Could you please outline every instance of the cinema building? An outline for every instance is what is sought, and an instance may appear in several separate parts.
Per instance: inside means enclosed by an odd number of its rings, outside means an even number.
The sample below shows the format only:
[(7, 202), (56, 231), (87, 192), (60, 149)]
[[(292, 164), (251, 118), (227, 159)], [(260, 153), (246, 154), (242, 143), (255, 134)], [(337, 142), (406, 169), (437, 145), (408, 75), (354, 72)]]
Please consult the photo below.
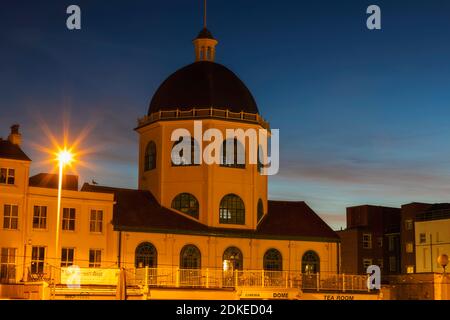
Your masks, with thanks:
[[(257, 164), (202, 164), (192, 165), (187, 162), (177, 165), (172, 162), (171, 153), (174, 144), (170, 135), (175, 129), (184, 128), (194, 137), (194, 121), (202, 120), (203, 129), (216, 128), (224, 134), (226, 129), (270, 129), (269, 125), (261, 116), (254, 98), (243, 82), (228, 68), (215, 62), (217, 41), (205, 27), (194, 41), (196, 61), (175, 72), (164, 81), (153, 96), (147, 114), (139, 120), (135, 129), (139, 137), (139, 175), (138, 188), (134, 190), (86, 184), (79, 188), (77, 178), (66, 176), (62, 196), (62, 232), (60, 245), (55, 247), (55, 233), (57, 194), (53, 176), (45, 175), (29, 178), (30, 160), (21, 149), (19, 127), (14, 127), (8, 140), (0, 140), (0, 205), (2, 224), (0, 232), (2, 292), (4, 296), (20, 295), (18, 287), (41, 283), (41, 297), (67, 298), (72, 297), (114, 298), (119, 270), (124, 268), (127, 280), (128, 299), (217, 299), (274, 298), (307, 299), (309, 292), (367, 292), (366, 277), (339, 275), (339, 237), (305, 202), (272, 201), (268, 199), (268, 177), (260, 174), (261, 167)], [(78, 286), (72, 270), (69, 266), (78, 266)], [(192, 138), (192, 145), (203, 143)], [(234, 140), (235, 149), (241, 147)]]

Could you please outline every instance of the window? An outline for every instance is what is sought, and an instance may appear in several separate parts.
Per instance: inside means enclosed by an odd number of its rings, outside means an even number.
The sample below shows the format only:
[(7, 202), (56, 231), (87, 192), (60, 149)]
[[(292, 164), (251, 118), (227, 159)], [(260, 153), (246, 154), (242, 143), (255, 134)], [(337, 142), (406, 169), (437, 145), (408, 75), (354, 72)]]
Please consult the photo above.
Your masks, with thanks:
[(383, 237), (378, 237), (377, 239), (378, 247), (381, 248), (383, 247)]
[(265, 159), (265, 161), (267, 161), (267, 157), (264, 153), (263, 149), (261, 145), (259, 145), (258, 147), (257, 164), (257, 169), (259, 174), (263, 173), (263, 169), (266, 168), (262, 160), (261, 162), (261, 158)]
[(223, 270), (226, 271), (243, 270), (243, 257), (242, 253), (238, 248), (234, 247), (229, 247), (224, 251), (223, 256)]
[(103, 228), (102, 230), (103, 224), (103, 210), (91, 210), (90, 217), (90, 232), (101, 233), (103, 232)]
[(263, 260), (263, 266), (264, 270), (271, 271), (282, 271), (282, 256), (280, 252), (278, 250), (274, 249), (268, 249), (264, 255)]
[(45, 250), (46, 248), (42, 246), (33, 246), (32, 249), (31, 270), (31, 274), (40, 274), (44, 273), (45, 255)]
[(75, 224), (76, 216), (76, 212), (75, 208), (63, 208), (63, 215), (62, 226), (62, 230), (69, 231), (75, 231)]
[(242, 200), (239, 196), (232, 194), (228, 194), (222, 198), (220, 203), (219, 214), (219, 222), (225, 224), (241, 224), (241, 225), (245, 224), (245, 209), (244, 204)]
[(413, 230), (413, 220), (409, 219), (407, 220), (405, 220), (405, 226), (406, 230)]
[(3, 227), (4, 229), (8, 229), (17, 230), (18, 228), (18, 207), (17, 205), (13, 205), (5, 204), (4, 207), (4, 212)]
[(236, 138), (233, 140), (224, 140), (222, 147), (222, 157), (221, 166), (226, 167), (237, 168), (241, 168), (241, 169), (245, 168), (245, 149), (241, 143)]
[(172, 204), (172, 208), (173, 208), (186, 214), (198, 219), (199, 217), (199, 204), (196, 198), (192, 195), (188, 193), (183, 193), (178, 195), (173, 199)]
[(16, 276), (15, 262), (16, 254), (16, 249), (14, 248), (1, 248), (0, 255), (1, 253), (0, 260), (0, 282), (5, 282), (14, 281)]
[(47, 225), (47, 207), (45, 206), (34, 206), (33, 219), (33, 228), (36, 229), (46, 229)]
[[(191, 137), (192, 138), (184, 137), (180, 137), (179, 141), (175, 142), (172, 150), (174, 154), (171, 153), (172, 164), (172, 166), (192, 166), (199, 165), (201, 160), (200, 155), (199, 147), (195, 139)], [(178, 150), (173, 150), (176, 146)], [(188, 151), (185, 156), (184, 151)], [(179, 150), (179, 153), (175, 152)], [(188, 143), (190, 139), (190, 144)]]
[(1, 168), (0, 171), (0, 184), (3, 184), (14, 185), (15, 181), (15, 169), (7, 168)]
[(101, 257), (102, 253), (101, 249), (90, 249), (89, 252), (89, 268), (100, 268), (101, 266)]
[(412, 242), (407, 242), (406, 245), (406, 252), (409, 253), (413, 253), (414, 251), (414, 246)]
[(412, 265), (406, 267), (406, 273), (410, 274), (413, 273), (414, 273), (414, 266), (410, 266)]
[(389, 251), (394, 251), (395, 249), (395, 238), (393, 236), (389, 236), (389, 245), (388, 247)]
[(257, 211), (257, 221), (259, 222), (262, 218), (264, 214), (264, 208), (263, 203), (261, 199), (258, 200)]
[(389, 268), (390, 272), (396, 272), (397, 268), (397, 260), (395, 256), (390, 256), (389, 259)]
[(426, 243), (426, 233), (420, 233), (419, 238), (419, 240), (421, 244)]
[(363, 248), (366, 249), (371, 249), (372, 247), (372, 235), (370, 234), (363, 234)]
[(383, 270), (384, 266), (384, 260), (382, 259), (378, 259), (378, 265), (380, 268), (380, 270)]
[(365, 272), (369, 266), (373, 265), (373, 260), (371, 259), (365, 258), (367, 259), (363, 259), (363, 271)]
[(147, 171), (152, 170), (156, 168), (156, 163), (157, 157), (156, 146), (155, 142), (151, 141), (147, 144), (147, 146), (145, 151), (144, 164), (144, 171)]
[(151, 243), (147, 242), (141, 244), (136, 248), (135, 253), (135, 267), (138, 268), (145, 268), (143, 267), (156, 268), (157, 266), (157, 251), (155, 247)]
[(61, 255), (61, 267), (68, 267), (73, 265), (74, 261), (74, 248), (62, 248)]
[(200, 250), (195, 246), (191, 245), (187, 245), (181, 250), (180, 257), (180, 268), (183, 269), (200, 269), (201, 267), (201, 255)]
[(314, 274), (320, 272), (320, 261), (319, 257), (317, 253), (313, 251), (308, 251), (303, 255), (302, 260), (302, 273), (310, 274), (312, 273)]

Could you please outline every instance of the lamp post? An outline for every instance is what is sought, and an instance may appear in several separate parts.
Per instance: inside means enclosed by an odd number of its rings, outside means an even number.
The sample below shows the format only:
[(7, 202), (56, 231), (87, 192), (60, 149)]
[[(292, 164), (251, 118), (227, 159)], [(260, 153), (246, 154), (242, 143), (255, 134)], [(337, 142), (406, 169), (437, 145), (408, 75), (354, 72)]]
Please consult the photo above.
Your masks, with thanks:
[(60, 235), (61, 207), (62, 186), (63, 178), (63, 170), (66, 165), (70, 164), (73, 160), (73, 156), (71, 152), (65, 149), (60, 151), (57, 155), (58, 167), (59, 170), (58, 183), (57, 210), (56, 221), (56, 232), (55, 255), (55, 265), (58, 265)]

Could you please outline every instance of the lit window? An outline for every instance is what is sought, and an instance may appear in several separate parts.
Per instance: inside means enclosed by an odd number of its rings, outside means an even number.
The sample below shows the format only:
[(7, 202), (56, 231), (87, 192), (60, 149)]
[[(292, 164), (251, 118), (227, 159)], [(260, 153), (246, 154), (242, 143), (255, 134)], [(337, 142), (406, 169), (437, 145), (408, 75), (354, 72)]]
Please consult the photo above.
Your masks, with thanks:
[(135, 253), (135, 267), (138, 268), (145, 268), (143, 267), (156, 268), (157, 266), (157, 251), (153, 244), (149, 243), (150, 242), (146, 242), (141, 244), (136, 248)]
[(101, 210), (91, 210), (90, 217), (90, 232), (97, 233), (101, 233), (103, 230), (103, 211)]
[(33, 228), (36, 229), (46, 229), (47, 225), (47, 207), (45, 206), (34, 206), (33, 217)]
[(5, 204), (4, 207), (4, 212), (3, 227), (4, 229), (8, 229), (17, 230), (18, 228), (18, 207), (17, 205), (13, 205)]
[(363, 248), (366, 249), (371, 249), (372, 247), (372, 235), (370, 234), (363, 234)]
[(198, 219), (199, 217), (199, 204), (196, 198), (192, 195), (188, 193), (183, 193), (178, 195), (173, 199), (172, 204), (172, 208), (173, 208), (186, 214)]
[(191, 245), (187, 245), (181, 250), (180, 257), (180, 268), (183, 269), (200, 269), (201, 267), (201, 255), (200, 250), (195, 246)]
[(76, 212), (75, 208), (63, 208), (63, 212), (62, 229), (66, 231), (75, 231), (75, 224), (76, 216)]
[(242, 253), (238, 248), (234, 247), (229, 247), (224, 251), (223, 258), (223, 267), (224, 271), (228, 271), (241, 270), (243, 269), (243, 257)]
[(412, 242), (408, 242), (406, 245), (406, 252), (409, 253), (413, 253), (414, 249), (414, 246)]
[(89, 252), (89, 267), (92, 268), (100, 268), (101, 266), (101, 259), (102, 251), (99, 249), (90, 249)]
[(230, 194), (223, 197), (220, 203), (219, 214), (219, 222), (225, 224), (241, 224), (241, 225), (245, 224), (245, 209), (244, 204), (242, 200), (238, 195)]
[(68, 267), (73, 265), (74, 261), (74, 248), (62, 248), (61, 255), (61, 267)]
[(308, 251), (303, 255), (302, 260), (302, 273), (310, 274), (312, 273), (314, 274), (320, 272), (320, 261), (319, 257), (317, 253), (313, 251)]
[(406, 273), (410, 274), (413, 273), (414, 273), (414, 266), (407, 266), (406, 269)]
[(7, 168), (1, 168), (0, 171), (0, 184), (3, 184), (14, 185), (15, 181), (15, 169)]

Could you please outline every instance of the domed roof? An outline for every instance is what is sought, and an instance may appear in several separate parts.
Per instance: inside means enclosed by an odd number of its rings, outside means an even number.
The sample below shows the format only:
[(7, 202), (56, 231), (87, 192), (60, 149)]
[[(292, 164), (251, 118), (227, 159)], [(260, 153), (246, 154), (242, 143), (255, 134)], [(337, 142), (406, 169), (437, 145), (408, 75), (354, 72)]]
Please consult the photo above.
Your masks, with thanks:
[(223, 65), (209, 61), (198, 61), (180, 69), (167, 78), (160, 86), (154, 95), (151, 101), (148, 113), (149, 115), (155, 112), (167, 110), (189, 110), (193, 108), (208, 108), (212, 107), (236, 112), (259, 113), (256, 103), (251, 93), (242, 81), (231, 71)]

